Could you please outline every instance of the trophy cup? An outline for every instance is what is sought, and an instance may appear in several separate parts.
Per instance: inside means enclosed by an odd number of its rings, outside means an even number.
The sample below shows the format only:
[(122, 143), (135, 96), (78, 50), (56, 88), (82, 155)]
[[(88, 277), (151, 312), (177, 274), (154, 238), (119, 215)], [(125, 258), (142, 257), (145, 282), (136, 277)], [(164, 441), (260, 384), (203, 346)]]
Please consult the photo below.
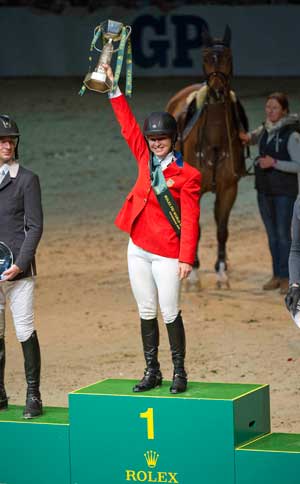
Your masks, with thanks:
[(0, 281), (5, 279), (5, 277), (3, 277), (3, 272), (10, 268), (13, 263), (13, 256), (12, 252), (9, 248), (5, 243), (0, 241)]
[[(124, 58), (126, 42), (128, 41), (127, 46), (127, 52), (126, 89), (126, 94), (131, 96), (132, 72), (132, 58), (130, 38), (131, 30), (130, 26), (125, 26), (121, 23), (113, 20), (108, 20), (103, 22), (95, 28), (92, 42), (90, 47), (90, 51), (89, 62), (90, 60), (89, 70), (84, 79), (82, 87), (79, 94), (83, 95), (86, 89), (103, 93), (114, 90), (117, 85), (120, 75)], [(114, 86), (111, 82), (103, 68), (103, 64), (111, 64), (112, 57), (114, 52), (118, 52), (114, 77)], [(91, 72), (92, 52), (95, 50), (101, 53), (95, 69)], [(103, 45), (101, 50), (95, 45), (101, 35)]]

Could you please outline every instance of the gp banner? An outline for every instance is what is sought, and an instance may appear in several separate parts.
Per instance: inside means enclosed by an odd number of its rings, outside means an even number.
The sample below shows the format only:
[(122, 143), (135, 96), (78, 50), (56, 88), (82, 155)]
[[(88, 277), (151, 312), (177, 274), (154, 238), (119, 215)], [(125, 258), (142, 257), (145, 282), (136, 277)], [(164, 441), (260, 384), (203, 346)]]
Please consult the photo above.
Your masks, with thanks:
[[(3, 40), (9, 38), (1, 52), (0, 77), (23, 76), (83, 76), (87, 69), (86, 56), (90, 43), (90, 34), (95, 25), (108, 18), (113, 18), (132, 27), (133, 55), (133, 76), (154, 77), (183, 76), (199, 77), (202, 73), (202, 31), (209, 28), (211, 35), (222, 38), (226, 24), (230, 26), (232, 33), (232, 47), (234, 63), (234, 75), (239, 76), (300, 76), (300, 68), (295, 34), (299, 29), (300, 5), (262, 5), (256, 6), (200, 5), (184, 5), (166, 12), (154, 6), (135, 9), (127, 9), (116, 6), (102, 8), (90, 14), (86, 9), (71, 7), (64, 10), (63, 14), (57, 15), (50, 12), (39, 14), (34, 10), (26, 7), (0, 7), (0, 27)], [(10, 35), (13, 29), (19, 35)], [(44, 34), (51, 31), (51, 35)]]

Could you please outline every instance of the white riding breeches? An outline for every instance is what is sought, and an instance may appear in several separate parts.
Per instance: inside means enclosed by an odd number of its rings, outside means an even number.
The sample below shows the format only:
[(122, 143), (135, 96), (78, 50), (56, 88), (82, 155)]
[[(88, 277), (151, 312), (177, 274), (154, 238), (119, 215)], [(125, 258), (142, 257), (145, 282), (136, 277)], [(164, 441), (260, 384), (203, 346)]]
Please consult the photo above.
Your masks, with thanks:
[(178, 259), (164, 257), (148, 252), (137, 246), (136, 246), (130, 238), (128, 246), (128, 265), (129, 275), (132, 291), (138, 306), (139, 314), (142, 319), (148, 320), (157, 317), (158, 307), (158, 302), (163, 319), (166, 324), (171, 323), (176, 319), (179, 311), (179, 301), (180, 285)]
[(0, 282), (0, 338), (4, 337), (5, 331), (5, 310), (7, 299), (9, 303), (16, 334), (18, 341), (23, 342), (28, 340), (34, 330), (34, 313), (33, 304), (34, 286), (35, 282), (33, 276), (15, 281), (6, 281)]

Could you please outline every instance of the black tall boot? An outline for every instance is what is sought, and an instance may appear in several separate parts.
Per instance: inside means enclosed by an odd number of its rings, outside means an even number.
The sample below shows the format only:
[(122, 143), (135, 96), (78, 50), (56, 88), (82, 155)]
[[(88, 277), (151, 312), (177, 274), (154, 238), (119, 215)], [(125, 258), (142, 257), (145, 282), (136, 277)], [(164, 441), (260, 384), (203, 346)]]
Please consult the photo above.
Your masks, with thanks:
[(0, 338), (0, 410), (4, 410), (7, 409), (8, 405), (8, 401), (5, 389), (4, 383), (5, 363), (5, 343), (4, 338)]
[(41, 397), (39, 389), (40, 383), (40, 373), (41, 365), (40, 348), (36, 332), (35, 330), (27, 341), (21, 343), (24, 357), (24, 365), (27, 384), (27, 388), (26, 405), (23, 414), (24, 418), (28, 419), (36, 417), (43, 414)]
[(171, 323), (166, 324), (167, 327), (173, 364), (174, 366), (173, 381), (169, 391), (172, 393), (181, 393), (186, 391), (187, 383), (187, 375), (184, 367), (185, 353), (186, 343), (185, 336), (185, 332), (180, 310), (175, 320)]
[(133, 392), (141, 392), (149, 390), (159, 386), (162, 384), (162, 375), (160, 371), (160, 366), (158, 360), (159, 330), (157, 318), (149, 320), (141, 319), (141, 331), (144, 353), (146, 364), (146, 368), (142, 380), (133, 387)]

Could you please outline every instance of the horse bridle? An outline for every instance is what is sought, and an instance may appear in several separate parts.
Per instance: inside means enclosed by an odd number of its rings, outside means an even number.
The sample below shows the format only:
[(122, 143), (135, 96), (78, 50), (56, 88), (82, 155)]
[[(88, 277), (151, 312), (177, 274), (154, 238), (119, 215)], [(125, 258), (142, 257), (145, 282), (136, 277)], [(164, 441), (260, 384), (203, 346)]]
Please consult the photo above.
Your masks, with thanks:
[[(206, 81), (208, 88), (208, 99), (212, 99), (210, 98), (213, 97), (214, 101), (227, 104), (230, 100), (229, 77), (220, 71), (216, 70), (206, 75)], [(210, 84), (210, 80), (213, 78), (219, 78), (221, 82), (224, 87), (224, 91), (222, 99), (216, 97), (216, 91)], [(230, 158), (233, 161), (233, 153), (232, 142), (229, 125), (228, 112), (225, 112), (226, 129)], [(201, 158), (201, 150), (202, 146), (203, 136), (200, 136), (200, 128), (197, 136), (198, 144), (198, 152)], [(216, 167), (216, 163), (213, 163), (213, 186), (215, 183)], [(232, 164), (232, 172), (235, 177), (236, 175), (235, 170)], [(201, 128), (203, 134), (204, 127)]]
[(206, 75), (206, 82), (209, 89), (209, 95), (212, 95), (216, 100), (216, 96), (214, 96), (215, 89), (211, 86), (211, 80), (215, 78), (216, 78), (220, 79), (221, 83), (224, 87), (224, 91), (228, 91), (229, 85), (229, 78), (223, 72), (219, 71), (214, 71)]
[(228, 85), (228, 76), (227, 76), (222, 72), (217, 70), (205, 75), (206, 76), (206, 80), (209, 87), (210, 78), (215, 77), (221, 78), (222, 82), (224, 85)]
[[(206, 50), (203, 57), (203, 68), (207, 85), (211, 90), (211, 80), (214, 78), (218, 78), (223, 86), (228, 89), (229, 81), (232, 69), (232, 60), (231, 53), (230, 49), (219, 43), (218, 45)], [(230, 72), (227, 74), (218, 69), (214, 69), (219, 65), (219, 55), (223, 56), (225, 55), (230, 63)], [(214, 70), (208, 74), (206, 67), (205, 69), (205, 64), (210, 66)]]

